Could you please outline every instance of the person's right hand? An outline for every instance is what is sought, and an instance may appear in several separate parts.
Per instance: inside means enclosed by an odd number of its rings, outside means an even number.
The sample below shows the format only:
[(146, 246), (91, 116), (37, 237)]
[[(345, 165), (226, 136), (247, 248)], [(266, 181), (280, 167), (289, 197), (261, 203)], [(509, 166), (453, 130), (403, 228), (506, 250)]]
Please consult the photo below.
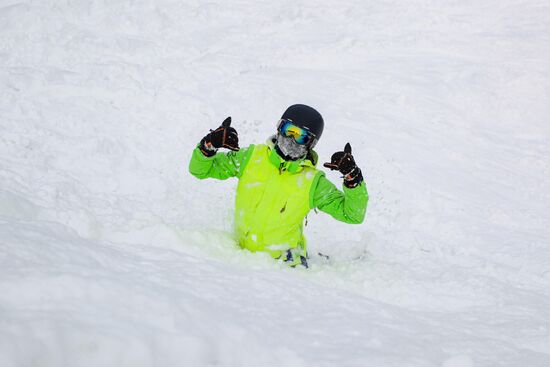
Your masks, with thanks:
[(238, 135), (235, 129), (230, 126), (231, 122), (231, 117), (227, 117), (216, 130), (212, 130), (200, 141), (200, 150), (204, 155), (209, 157), (215, 155), (218, 148), (226, 148), (236, 152), (240, 149), (238, 145)]

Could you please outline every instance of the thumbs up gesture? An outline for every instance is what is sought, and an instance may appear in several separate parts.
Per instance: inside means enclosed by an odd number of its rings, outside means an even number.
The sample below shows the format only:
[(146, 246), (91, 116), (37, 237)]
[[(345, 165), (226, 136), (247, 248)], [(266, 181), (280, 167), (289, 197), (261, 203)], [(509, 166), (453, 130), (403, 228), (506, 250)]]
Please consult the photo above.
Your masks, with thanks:
[(339, 151), (333, 154), (331, 158), (331, 162), (324, 163), (324, 167), (328, 168), (332, 170), (337, 170), (341, 172), (344, 176), (344, 185), (349, 188), (355, 187), (363, 181), (363, 177), (361, 171), (357, 166), (353, 157), (352, 152), (351, 146), (348, 142), (345, 146), (343, 151)]
[(220, 127), (215, 130), (211, 130), (200, 142), (200, 148), (204, 155), (209, 156), (213, 156), (216, 152), (218, 148), (225, 148), (229, 149), (233, 151), (237, 151), (240, 149), (238, 145), (238, 135), (236, 131), (231, 125), (231, 117), (227, 117), (222, 123)]

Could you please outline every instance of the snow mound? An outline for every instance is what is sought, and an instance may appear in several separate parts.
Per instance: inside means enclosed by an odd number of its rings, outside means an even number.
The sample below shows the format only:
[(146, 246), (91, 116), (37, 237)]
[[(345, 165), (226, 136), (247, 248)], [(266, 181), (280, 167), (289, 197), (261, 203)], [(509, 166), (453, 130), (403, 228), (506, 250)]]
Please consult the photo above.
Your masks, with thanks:
[[(550, 128), (546, 120), (550, 114), (550, 5), (543, 1), (349, 1), (211, 2), (187, 1), (67, 1), (7, 0), (0, 3), (0, 366), (416, 366), (421, 367), (550, 366)], [(271, 134), (282, 111), (292, 103), (310, 103), (322, 112), (327, 126), (317, 149), (322, 162), (350, 141), (371, 195), (366, 223), (355, 227), (337, 222), (322, 213), (309, 215), (307, 229), (311, 269), (292, 269), (263, 255), (237, 249), (231, 234), (235, 181), (197, 181), (186, 172), (192, 149), (205, 133), (231, 114), (242, 145), (262, 142)], [(341, 179), (334, 173), (326, 173), (335, 183)]]

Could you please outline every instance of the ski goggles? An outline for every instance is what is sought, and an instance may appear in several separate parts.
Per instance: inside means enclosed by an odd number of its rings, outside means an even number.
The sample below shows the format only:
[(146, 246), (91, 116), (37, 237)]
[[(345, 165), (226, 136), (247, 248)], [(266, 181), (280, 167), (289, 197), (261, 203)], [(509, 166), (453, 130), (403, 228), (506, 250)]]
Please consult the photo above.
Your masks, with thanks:
[(279, 124), (278, 130), (284, 137), (291, 137), (295, 140), (297, 144), (302, 145), (309, 145), (316, 137), (309, 131), (293, 124), (292, 120), (286, 119), (280, 119)]

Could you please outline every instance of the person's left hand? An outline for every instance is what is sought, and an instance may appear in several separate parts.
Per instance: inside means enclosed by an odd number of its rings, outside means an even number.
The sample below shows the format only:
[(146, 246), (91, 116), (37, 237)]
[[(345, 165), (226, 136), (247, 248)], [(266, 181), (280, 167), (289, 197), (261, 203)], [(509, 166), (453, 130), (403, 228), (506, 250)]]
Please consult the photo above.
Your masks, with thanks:
[(344, 178), (344, 185), (349, 188), (353, 188), (360, 184), (363, 180), (362, 172), (356, 164), (352, 152), (351, 146), (348, 142), (344, 147), (344, 151), (340, 151), (333, 154), (331, 158), (331, 162), (324, 163), (324, 167), (328, 168), (332, 170), (338, 170), (343, 174)]

